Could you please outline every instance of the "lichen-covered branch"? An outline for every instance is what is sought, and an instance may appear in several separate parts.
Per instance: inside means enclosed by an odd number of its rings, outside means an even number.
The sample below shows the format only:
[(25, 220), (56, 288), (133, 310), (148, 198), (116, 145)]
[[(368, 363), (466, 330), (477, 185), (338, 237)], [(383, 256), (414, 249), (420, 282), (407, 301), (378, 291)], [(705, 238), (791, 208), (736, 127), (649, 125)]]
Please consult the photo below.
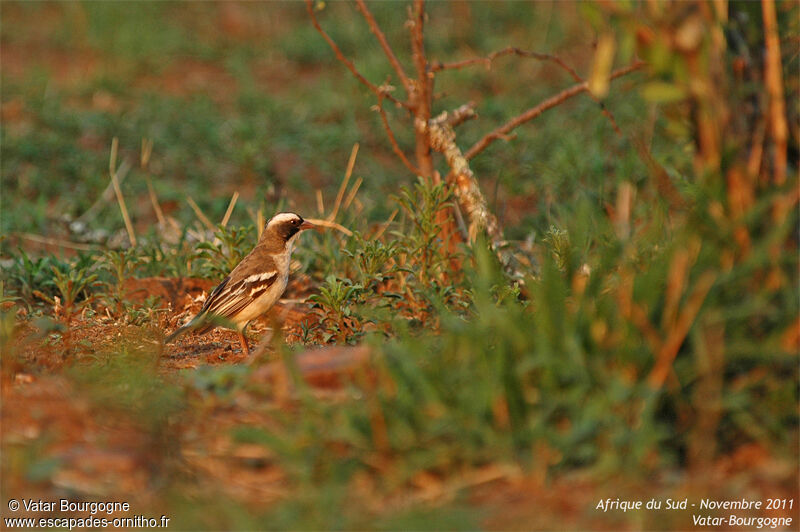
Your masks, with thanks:
[(485, 198), (481, 192), (476, 178), (470, 168), (467, 160), (455, 142), (454, 126), (476, 116), (474, 110), (470, 104), (465, 104), (451, 113), (445, 112), (426, 122), (415, 121), (416, 129), (426, 131), (432, 148), (438, 152), (442, 153), (451, 169), (450, 175), (455, 196), (467, 216), (469, 225), (468, 232), (470, 241), (474, 241), (480, 231), (485, 229), (493, 245), (497, 247), (502, 240), (502, 234), (496, 218), (489, 210)]

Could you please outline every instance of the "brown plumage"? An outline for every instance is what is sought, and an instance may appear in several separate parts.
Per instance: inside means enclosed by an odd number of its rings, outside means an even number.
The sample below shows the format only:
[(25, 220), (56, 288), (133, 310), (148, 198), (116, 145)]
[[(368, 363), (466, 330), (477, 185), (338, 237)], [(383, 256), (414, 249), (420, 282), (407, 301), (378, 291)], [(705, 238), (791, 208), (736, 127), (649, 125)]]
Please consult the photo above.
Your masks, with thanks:
[(250, 321), (267, 312), (282, 295), (288, 283), (289, 264), (294, 241), (301, 231), (316, 227), (295, 213), (278, 213), (268, 221), (259, 241), (254, 248), (209, 295), (200, 311), (185, 325), (179, 328), (165, 339), (166, 344), (189, 329), (195, 329), (197, 333), (204, 334), (219, 325), (219, 321), (226, 320), (232, 323), (238, 332), (244, 353), (250, 354), (244, 331)]

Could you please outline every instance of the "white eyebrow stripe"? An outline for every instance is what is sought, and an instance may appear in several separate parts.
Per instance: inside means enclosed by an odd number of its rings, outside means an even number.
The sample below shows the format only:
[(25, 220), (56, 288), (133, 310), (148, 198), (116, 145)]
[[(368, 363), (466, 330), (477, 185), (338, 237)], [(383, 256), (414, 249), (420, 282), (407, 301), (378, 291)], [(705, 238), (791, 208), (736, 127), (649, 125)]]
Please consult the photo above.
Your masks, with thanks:
[(301, 218), (297, 214), (291, 213), (279, 213), (272, 217), (269, 221), (268, 225), (272, 225), (274, 223), (281, 223), (288, 222), (294, 220), (298, 220)]

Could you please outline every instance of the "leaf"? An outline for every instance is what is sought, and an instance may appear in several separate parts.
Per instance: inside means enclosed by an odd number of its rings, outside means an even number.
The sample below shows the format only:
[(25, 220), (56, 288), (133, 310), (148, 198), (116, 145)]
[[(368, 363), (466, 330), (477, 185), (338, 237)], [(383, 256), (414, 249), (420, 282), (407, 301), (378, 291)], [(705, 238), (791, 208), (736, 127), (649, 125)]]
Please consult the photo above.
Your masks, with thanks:
[(678, 101), (685, 99), (687, 95), (685, 89), (677, 85), (671, 83), (660, 81), (655, 81), (645, 84), (641, 89), (643, 97), (647, 100), (654, 103), (668, 103)]

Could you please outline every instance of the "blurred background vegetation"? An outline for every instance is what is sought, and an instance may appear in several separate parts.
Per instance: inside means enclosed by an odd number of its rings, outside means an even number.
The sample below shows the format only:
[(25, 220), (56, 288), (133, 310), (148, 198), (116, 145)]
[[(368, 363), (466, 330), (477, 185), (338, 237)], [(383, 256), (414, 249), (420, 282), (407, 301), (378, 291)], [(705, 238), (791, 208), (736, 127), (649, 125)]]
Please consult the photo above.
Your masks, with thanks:
[[(798, 459), (798, 10), (795, 2), (774, 3), (778, 49), (766, 43), (763, 5), (749, 2), (665, 3), (461, 2), (429, 3), (425, 42), (430, 60), (450, 61), (481, 56), (508, 46), (556, 54), (586, 79), (596, 69), (602, 42), (613, 43), (615, 66), (645, 60), (644, 69), (613, 82), (606, 97), (577, 96), (516, 130), (514, 138), (493, 144), (470, 163), (516, 257), (512, 275), (482, 241), (452, 249), (441, 244), (437, 215), (454, 201), (448, 188), (416, 180), (393, 154), (371, 94), (353, 79), (314, 29), (302, 3), (1, 3), (2, 119), (2, 296), (3, 494), (10, 496), (132, 497), (138, 512), (170, 514), (180, 528), (562, 528), (688, 528), (689, 515), (666, 512), (597, 515), (596, 500), (614, 496), (796, 496)], [(132, 301), (124, 285), (129, 277), (200, 277), (217, 280), (254, 244), (260, 218), (285, 208), (320, 217), (330, 213), (354, 144), (360, 145), (353, 173), (363, 183), (336, 218), (356, 235), (309, 234), (295, 255), (309, 288), (308, 311), (316, 317), (285, 337), (276, 334), (270, 354), (253, 365), (211, 365), (175, 371), (151, 345), (170, 321), (156, 301)], [(438, 74), (435, 114), (474, 100), (479, 118), (459, 126), (457, 142), (463, 150), (504, 121), (574, 83), (554, 64), (508, 56), (484, 66)], [(351, 3), (315, 4), (321, 24), (368, 79), (380, 84), (392, 73), (367, 25)], [(306, 384), (299, 360), (309, 346), (367, 346), (370, 360), (331, 391)], [(405, 3), (368, 4), (402, 62), (410, 64)], [(117, 137), (120, 186), (139, 242), (131, 247), (115, 196), (97, 202), (109, 185), (109, 155)], [(410, 150), (414, 136), (402, 110), (388, 109), (400, 144)], [(189, 201), (213, 223), (223, 218), (235, 192), (240, 195), (227, 225), (211, 233)], [(776, 58), (782, 75), (776, 85), (769, 62)], [(275, 363), (287, 371), (282, 380), (274, 377)]]

